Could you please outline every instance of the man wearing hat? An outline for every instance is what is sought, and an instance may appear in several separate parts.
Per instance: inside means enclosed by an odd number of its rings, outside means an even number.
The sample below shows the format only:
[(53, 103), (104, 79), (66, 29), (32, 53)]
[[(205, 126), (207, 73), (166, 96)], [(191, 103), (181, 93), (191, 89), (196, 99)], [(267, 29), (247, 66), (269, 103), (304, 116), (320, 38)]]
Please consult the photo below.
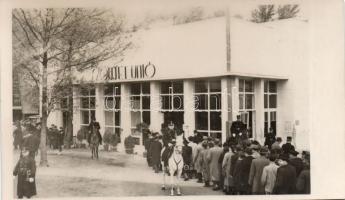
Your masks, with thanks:
[(219, 185), (220, 185), (219, 181), (220, 181), (219, 161), (218, 163), (221, 153), (222, 155), (223, 150), (220, 146), (220, 140), (217, 138), (215, 138), (214, 141), (214, 146), (209, 149), (209, 153), (207, 159), (210, 165), (210, 174), (211, 180), (213, 183), (213, 190), (218, 190), (220, 189)]
[(278, 151), (282, 148), (281, 147), (280, 145), (282, 141), (282, 138), (281, 137), (277, 137), (276, 141), (272, 144), (271, 149), (271, 150)]
[(260, 156), (252, 161), (250, 171), (249, 178), (249, 182), (248, 182), (252, 187), (252, 194), (265, 194), (265, 190), (264, 185), (261, 184), (261, 179), (263, 171), (263, 168), (269, 164), (270, 163), (268, 159), (267, 160), (267, 155), (269, 152), (267, 148), (268, 147), (261, 147), (260, 151), (259, 149)]
[(203, 151), (201, 151), (201, 161), (202, 175), (204, 179), (204, 183), (205, 183), (204, 187), (210, 187), (210, 172), (209, 155), (209, 146), (207, 145), (211, 144), (206, 141), (203, 141), (202, 143)]
[(162, 158), (161, 158), (164, 163), (165, 168), (168, 164), (169, 155), (171, 150), (170, 146), (172, 146), (172, 140), (176, 138), (176, 133), (174, 124), (173, 124), (171, 120), (167, 127), (163, 128), (162, 131), (163, 149), (164, 149), (162, 154)]
[(277, 171), (276, 182), (274, 188), (274, 194), (295, 194), (296, 192), (296, 171), (295, 167), (290, 164), (289, 163), (289, 156), (286, 154), (281, 154), (278, 160), (279, 166), (280, 166)]
[(303, 152), (304, 156), (303, 154), (304, 167), (297, 179), (296, 188), (299, 194), (310, 194), (310, 156), (309, 152)]
[(298, 177), (301, 172), (302, 171), (304, 167), (303, 160), (301, 158), (297, 157), (299, 153), (300, 152), (298, 152), (294, 150), (293, 150), (289, 152), (290, 164), (295, 167), (296, 171), (296, 176)]
[(283, 143), (282, 149), (284, 154), (289, 155), (290, 151), (294, 151), (295, 149), (295, 147), (291, 144), (292, 140), (292, 137), (291, 136), (287, 136), (287, 141), (284, 145)]
[[(202, 166), (201, 167), (202, 159), (202, 155), (204, 150), (203, 145), (203, 143), (207, 144), (207, 142), (205, 141), (198, 143), (198, 144), (196, 148), (195, 155), (193, 159), (194, 167), (196, 171), (197, 181), (198, 183), (202, 183)], [(207, 139), (207, 138), (205, 135), (203, 139)]]

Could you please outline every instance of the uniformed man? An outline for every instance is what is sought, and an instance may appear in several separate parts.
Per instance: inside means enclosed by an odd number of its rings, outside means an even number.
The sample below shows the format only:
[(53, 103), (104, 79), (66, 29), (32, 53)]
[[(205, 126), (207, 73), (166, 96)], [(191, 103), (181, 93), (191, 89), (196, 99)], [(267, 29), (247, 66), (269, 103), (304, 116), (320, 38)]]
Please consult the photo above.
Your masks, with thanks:
[(245, 129), (245, 125), (241, 120), (241, 119), (240, 115), (237, 115), (237, 121), (234, 121), (231, 126), (231, 137), (235, 138), (239, 138), (244, 133)]
[(164, 164), (164, 168), (165, 167), (168, 165), (168, 161), (169, 155), (171, 148), (168, 148), (172, 146), (172, 139), (173, 141), (176, 137), (176, 132), (175, 127), (172, 121), (170, 121), (167, 128), (162, 129), (162, 133), (163, 149), (164, 149), (162, 154), (162, 158), (161, 158)]

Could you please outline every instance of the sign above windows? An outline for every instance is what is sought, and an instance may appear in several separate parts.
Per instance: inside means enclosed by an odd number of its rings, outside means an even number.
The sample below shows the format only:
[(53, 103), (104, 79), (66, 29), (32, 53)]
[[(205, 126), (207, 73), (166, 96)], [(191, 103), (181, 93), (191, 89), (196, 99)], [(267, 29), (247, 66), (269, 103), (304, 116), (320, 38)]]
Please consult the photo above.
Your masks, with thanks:
[(152, 78), (154, 77), (156, 73), (156, 69), (155, 65), (149, 62), (148, 64), (144, 64), (131, 66), (116, 66), (108, 68), (107, 68), (106, 72), (104, 76), (104, 80), (123, 80), (142, 79)]

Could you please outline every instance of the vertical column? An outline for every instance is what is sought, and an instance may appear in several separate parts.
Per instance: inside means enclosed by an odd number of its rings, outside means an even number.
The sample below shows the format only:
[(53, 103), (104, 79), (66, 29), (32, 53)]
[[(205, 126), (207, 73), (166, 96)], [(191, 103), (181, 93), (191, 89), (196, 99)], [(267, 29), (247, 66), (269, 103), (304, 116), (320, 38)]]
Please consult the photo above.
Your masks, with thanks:
[(78, 86), (73, 86), (73, 119), (73, 123), (72, 121), (73, 127), (73, 136), (76, 136), (78, 131), (79, 131), (80, 127), (80, 108), (80, 102)]
[(194, 103), (194, 81), (190, 80), (184, 80), (183, 85), (184, 93), (183, 91), (184, 99), (184, 125), (185, 137), (188, 137), (193, 135), (193, 132), (195, 128), (195, 122)]
[(160, 95), (159, 97), (160, 91), (159, 82), (150, 82), (150, 92), (151, 96), (150, 103), (150, 110), (151, 108), (150, 116), (151, 120), (150, 129), (155, 132), (160, 132), (161, 126), (161, 125), (163, 122), (163, 114), (159, 112), (161, 103), (160, 100)]
[(264, 80), (262, 79), (258, 79), (260, 80), (255, 80), (254, 85), (255, 83), (255, 89), (254, 87), (255, 95), (255, 111), (256, 109), (255, 116), (255, 130), (254, 128), (255, 133), (254, 134), (254, 138), (262, 144), (264, 143)]
[(231, 80), (231, 85), (232, 85), (231, 89), (232, 109), (232, 119), (234, 119), (235, 120), (237, 115), (239, 114), (239, 79), (240, 78), (236, 77), (235, 78)]
[(221, 125), (222, 129), (222, 142), (225, 142), (227, 135), (226, 136), (227, 130), (227, 121), (229, 120), (228, 111), (228, 85), (229, 79), (226, 77), (225, 77), (221, 79), (221, 121), (222, 121)]
[(104, 97), (104, 86), (103, 84), (99, 84), (95, 86), (96, 103), (95, 107), (96, 109), (95, 113), (96, 117), (96, 119), (99, 123), (101, 127), (100, 131), (101, 135), (103, 135), (105, 131), (105, 124), (104, 107), (104, 100), (103, 95)]
[(120, 112), (121, 110), (120, 117), (120, 125), (122, 129), (121, 136), (121, 145), (119, 145), (119, 147), (124, 145), (124, 138), (131, 134), (131, 126), (130, 107), (130, 102), (129, 93), (130, 95), (129, 85), (126, 83), (122, 83), (121, 86), (121, 99)]

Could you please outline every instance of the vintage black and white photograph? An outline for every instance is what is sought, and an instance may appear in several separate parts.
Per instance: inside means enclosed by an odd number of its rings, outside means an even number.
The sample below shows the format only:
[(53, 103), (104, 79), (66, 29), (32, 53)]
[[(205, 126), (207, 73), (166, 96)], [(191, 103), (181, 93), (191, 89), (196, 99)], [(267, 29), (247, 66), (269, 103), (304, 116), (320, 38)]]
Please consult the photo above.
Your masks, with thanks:
[(133, 6), (117, 4), (87, 7), (16, 7), (11, 10), (12, 42), (12, 118), (11, 149), (13, 154), (12, 171), (13, 198), (135, 197), (146, 196), (201, 196), (210, 195), (229, 197), (243, 195), (311, 195), (313, 172), (310, 167), (313, 163), (310, 139), (312, 135), (311, 84), (311, 11), (310, 1), (252, 1), (248, 0), (208, 4), (172, 2), (168, 4), (157, 2)]

